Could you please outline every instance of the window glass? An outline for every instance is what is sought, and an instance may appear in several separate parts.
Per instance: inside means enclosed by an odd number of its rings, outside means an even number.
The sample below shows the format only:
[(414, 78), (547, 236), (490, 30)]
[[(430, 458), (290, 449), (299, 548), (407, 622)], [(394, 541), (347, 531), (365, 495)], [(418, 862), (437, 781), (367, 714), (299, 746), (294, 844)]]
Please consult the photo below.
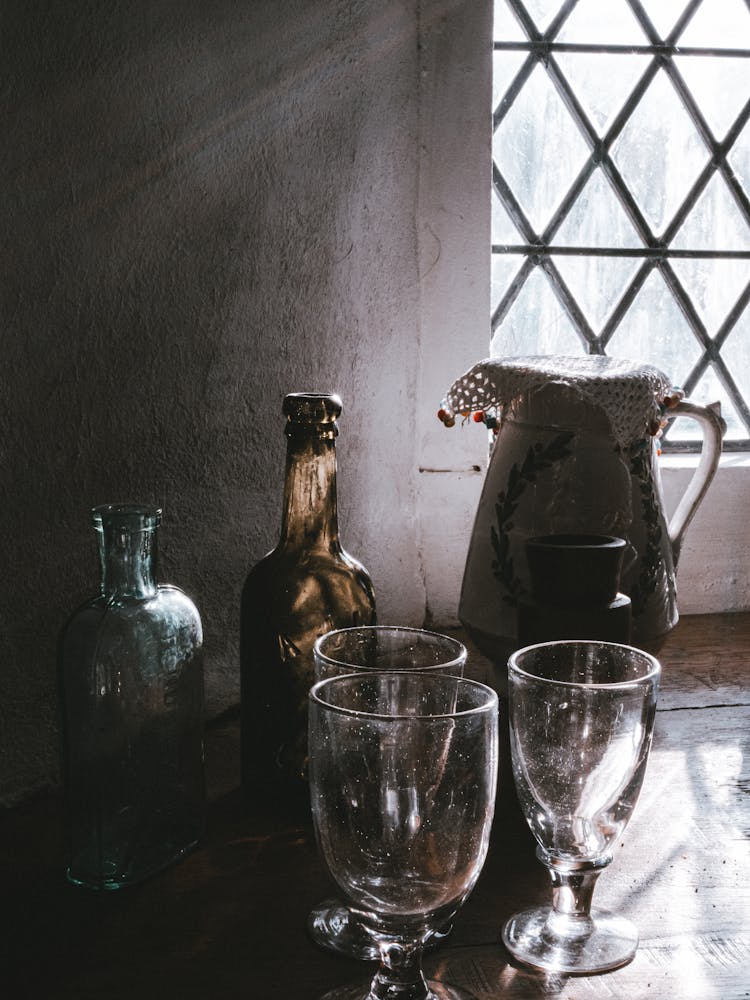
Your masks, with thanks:
[(661, 235), (709, 159), (709, 153), (665, 72), (660, 69), (645, 94), (635, 107), (625, 127), (612, 146), (612, 157), (626, 184), (654, 232)]
[[(750, 449), (750, 9), (744, 0), (704, 0), (697, 7), (687, 0), (495, 0), (493, 117), (492, 264), (492, 354), (591, 353), (628, 357), (655, 364), (698, 402), (720, 402), (728, 426), (727, 447)], [(666, 447), (694, 447), (697, 433), (691, 421), (675, 421), (668, 430)]]

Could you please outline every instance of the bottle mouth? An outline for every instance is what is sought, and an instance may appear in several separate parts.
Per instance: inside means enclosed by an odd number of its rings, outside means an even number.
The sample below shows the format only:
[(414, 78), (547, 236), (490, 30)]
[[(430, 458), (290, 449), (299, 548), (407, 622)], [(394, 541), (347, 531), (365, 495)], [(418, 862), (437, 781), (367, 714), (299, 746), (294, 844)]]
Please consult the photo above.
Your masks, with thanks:
[(96, 530), (102, 531), (105, 526), (112, 526), (123, 530), (136, 531), (143, 531), (152, 530), (159, 526), (162, 512), (161, 508), (155, 506), (135, 503), (116, 503), (94, 506), (91, 511), (92, 521)]
[(292, 393), (285, 396), (283, 403), (282, 410), (287, 417), (289, 422), (299, 424), (334, 424), (342, 412), (342, 403), (340, 397), (333, 393)]

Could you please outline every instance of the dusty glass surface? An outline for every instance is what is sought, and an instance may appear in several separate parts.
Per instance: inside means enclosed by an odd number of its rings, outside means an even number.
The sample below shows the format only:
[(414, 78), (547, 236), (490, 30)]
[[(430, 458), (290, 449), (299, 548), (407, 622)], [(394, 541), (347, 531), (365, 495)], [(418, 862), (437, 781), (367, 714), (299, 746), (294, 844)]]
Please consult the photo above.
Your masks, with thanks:
[[(493, 156), (535, 228), (543, 228), (584, 163), (587, 155), (586, 145), (575, 129), (568, 113), (555, 89), (542, 69), (537, 67), (517, 98), (504, 121), (496, 131), (493, 142)], [(549, 157), (550, 148), (556, 149), (556, 156)]]
[[(491, 353), (495, 356), (556, 352), (606, 354), (657, 364), (698, 403), (720, 402), (727, 425), (726, 448), (750, 448), (748, 308), (750, 297), (750, 7), (742, 0), (705, 0), (695, 8), (685, 0), (577, 0), (495, 0), (493, 71), (492, 304)], [(668, 428), (664, 447), (696, 447), (695, 428), (678, 419)]]
[[(626, 0), (610, 0), (605, 5), (599, 0), (580, 0), (577, 4), (563, 26), (559, 36), (560, 41), (566, 42), (596, 44), (643, 44), (646, 40), (643, 30), (639, 26)], [(562, 5), (558, 3), (558, 11)]]
[(307, 758), (307, 696), (314, 677), (313, 647), (316, 640), (331, 629), (375, 623), (375, 600), (371, 578), (362, 564), (345, 551), (340, 541), (338, 522), (337, 465), (335, 444), (342, 405), (338, 395), (326, 393), (289, 393), (283, 401), (287, 447), (280, 536), (275, 548), (252, 566), (243, 585), (240, 612), (241, 757), (243, 795), (248, 804), (270, 800), (284, 805), (292, 813), (308, 813)]
[(633, 959), (638, 945), (638, 931), (625, 917), (591, 904), (597, 879), (613, 858), (612, 848), (622, 836), (636, 804), (647, 764), (654, 724), (660, 667), (654, 658), (635, 648), (614, 643), (563, 641), (533, 645), (512, 654), (509, 661), (509, 713), (513, 775), (520, 804), (537, 845), (537, 857), (548, 870), (552, 884), (552, 905), (537, 905), (513, 915), (503, 926), (502, 940), (517, 962), (555, 973), (591, 974), (611, 970)]
[(492, 344), (492, 355), (506, 354), (512, 356), (560, 353), (565, 354), (576, 354), (580, 352), (580, 341), (573, 325), (560, 305), (548, 280), (542, 271), (536, 267), (525, 281), (513, 309), (495, 334)]
[(612, 148), (612, 156), (615, 164), (655, 233), (662, 233), (687, 195), (689, 189), (708, 160), (709, 153), (679, 99), (674, 87), (664, 71), (659, 71)]
[(98, 540), (101, 576), (100, 593), (75, 610), (62, 631), (59, 647), (59, 680), (64, 779), (68, 825), (68, 881), (96, 890), (112, 890), (134, 885), (178, 860), (195, 846), (204, 829), (203, 708), (202, 624), (196, 606), (179, 588), (156, 582), (156, 536), (161, 510), (141, 505), (116, 504), (93, 508), (92, 519)]

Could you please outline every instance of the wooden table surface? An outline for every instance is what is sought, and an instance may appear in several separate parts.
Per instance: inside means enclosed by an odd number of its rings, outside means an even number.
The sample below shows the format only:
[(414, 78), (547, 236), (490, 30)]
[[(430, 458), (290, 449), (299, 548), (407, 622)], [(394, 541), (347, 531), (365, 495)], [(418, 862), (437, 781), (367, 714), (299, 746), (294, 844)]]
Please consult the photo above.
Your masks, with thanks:
[[(513, 965), (498, 939), (502, 922), (517, 909), (550, 898), (547, 877), (534, 856), (533, 843), (515, 804), (507, 759), (503, 762), (490, 854), (477, 886), (457, 918), (452, 936), (425, 960), (429, 973), (464, 986), (479, 998), (594, 1000), (734, 1000), (750, 994), (750, 614), (684, 617), (659, 652), (663, 675), (654, 743), (642, 794), (611, 865), (599, 878), (594, 902), (627, 915), (640, 929), (641, 944), (634, 962), (621, 970), (593, 977), (546, 976)], [(6, 929), (0, 935), (0, 996), (21, 1000), (68, 998), (219, 1000), (226, 998), (316, 1000), (335, 985), (369, 980), (373, 967), (319, 951), (306, 936), (306, 917), (312, 905), (331, 893), (308, 825), (286, 821), (274, 806), (243, 807), (238, 792), (238, 721), (232, 713), (208, 728), (206, 751), (211, 800), (204, 844), (180, 864), (141, 885), (118, 893), (95, 894), (68, 885), (63, 876), (60, 801), (49, 793), (4, 815), (0, 823), (0, 903)], [(475, 654), (468, 672), (489, 679), (489, 665)]]

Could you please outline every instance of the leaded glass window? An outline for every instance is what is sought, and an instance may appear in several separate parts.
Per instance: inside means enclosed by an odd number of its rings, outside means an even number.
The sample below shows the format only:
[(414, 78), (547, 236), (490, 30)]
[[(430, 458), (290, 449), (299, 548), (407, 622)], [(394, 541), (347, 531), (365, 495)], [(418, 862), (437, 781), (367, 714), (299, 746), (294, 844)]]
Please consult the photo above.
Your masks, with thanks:
[[(693, 399), (707, 404), (719, 400), (727, 424), (726, 449), (750, 449), (750, 6), (750, 0), (494, 0), (492, 246), (492, 355), (597, 353), (636, 359), (660, 367)], [(676, 420), (667, 433), (667, 448), (692, 449), (700, 432), (691, 421)]]

